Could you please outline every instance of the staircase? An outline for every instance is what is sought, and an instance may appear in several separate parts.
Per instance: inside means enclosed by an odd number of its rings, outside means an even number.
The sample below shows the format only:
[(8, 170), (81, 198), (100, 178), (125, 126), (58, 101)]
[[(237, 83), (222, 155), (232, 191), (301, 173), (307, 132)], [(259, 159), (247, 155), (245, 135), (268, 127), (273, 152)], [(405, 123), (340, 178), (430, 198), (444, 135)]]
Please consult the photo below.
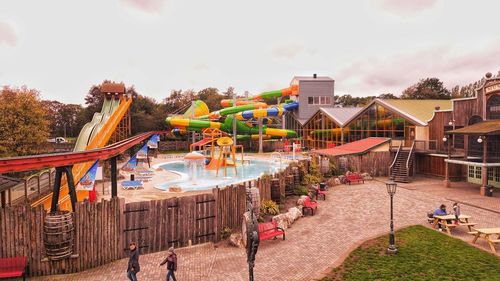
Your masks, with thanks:
[(393, 178), (395, 182), (399, 182), (406, 183), (410, 182), (410, 173), (413, 168), (415, 149), (415, 142), (414, 142), (409, 150), (403, 148), (401, 144), (400, 145), (393, 161), (390, 167), (389, 174)]

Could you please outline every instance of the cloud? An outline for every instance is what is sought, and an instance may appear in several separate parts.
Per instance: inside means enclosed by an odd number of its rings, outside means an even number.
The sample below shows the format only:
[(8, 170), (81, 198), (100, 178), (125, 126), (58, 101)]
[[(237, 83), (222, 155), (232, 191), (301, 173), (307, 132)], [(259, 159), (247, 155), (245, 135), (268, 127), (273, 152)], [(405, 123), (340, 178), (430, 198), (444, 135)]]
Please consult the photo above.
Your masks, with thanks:
[(121, 0), (121, 2), (133, 8), (146, 12), (156, 12), (160, 11), (163, 7), (166, 1), (167, 0)]
[(4, 22), (0, 22), (0, 45), (4, 44), (9, 45), (13, 47), (17, 44), (17, 37), (15, 32), (13, 28), (8, 24)]
[(290, 44), (278, 46), (273, 48), (271, 52), (274, 57), (280, 58), (293, 59), (299, 54), (305, 50), (304, 46), (297, 44), (292, 43)]
[(397, 14), (406, 15), (412, 15), (417, 14), (433, 7), (439, 0), (381, 0), (377, 0), (376, 2), (378, 6), (384, 10)]
[(456, 85), (465, 85), (480, 79), (482, 75), (488, 71), (496, 73), (500, 59), (500, 43), (498, 42), (483, 49), (468, 53), (456, 52), (450, 47), (436, 47), (408, 54), (402, 54), (387, 58), (372, 58), (355, 62), (343, 69), (335, 76), (339, 90), (358, 93), (362, 95), (375, 94), (383, 92), (390, 92), (398, 94), (407, 87), (418, 82), (419, 78), (436, 77), (443, 81), (446, 87), (450, 88)]

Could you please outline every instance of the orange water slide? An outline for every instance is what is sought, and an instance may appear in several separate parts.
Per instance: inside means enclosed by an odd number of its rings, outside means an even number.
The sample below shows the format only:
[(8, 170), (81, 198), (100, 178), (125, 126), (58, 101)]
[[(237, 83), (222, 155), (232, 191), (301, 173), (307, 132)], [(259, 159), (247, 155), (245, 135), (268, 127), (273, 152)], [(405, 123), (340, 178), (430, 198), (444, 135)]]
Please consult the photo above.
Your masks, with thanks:
[[(132, 102), (132, 98), (121, 97), (119, 106), (117, 108), (96, 135), (87, 146), (85, 150), (90, 150), (106, 146), (121, 120), (129, 108)], [(66, 182), (61, 186), (59, 200), (59, 206), (61, 210), (71, 210), (71, 202), (69, 194), (69, 189)], [(82, 163), (74, 165), (72, 169), (75, 185), (77, 184), (94, 162), (90, 162)], [(47, 211), (51, 207), (52, 193), (51, 193), (32, 204), (33, 208), (42, 204)], [(82, 201), (88, 197), (88, 191), (82, 190), (77, 190), (77, 200)]]

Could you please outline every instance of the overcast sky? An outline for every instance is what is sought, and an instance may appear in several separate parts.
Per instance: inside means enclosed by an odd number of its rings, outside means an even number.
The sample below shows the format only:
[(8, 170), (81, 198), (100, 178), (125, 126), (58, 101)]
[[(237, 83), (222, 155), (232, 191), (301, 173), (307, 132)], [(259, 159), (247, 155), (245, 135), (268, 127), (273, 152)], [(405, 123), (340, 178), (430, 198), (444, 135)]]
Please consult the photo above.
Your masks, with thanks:
[(287, 87), (293, 75), (328, 75), (336, 80), (336, 94), (348, 93), (355, 96), (376, 95), (387, 92), (399, 94), (404, 88), (424, 77), (438, 77), (449, 87), (479, 80), (487, 71), (496, 72), (500, 69), (500, 1), (438, 0), (400, 0), (318, 1), (266, 0), (241, 1), (233, 0), (94, 0), (78, 1), (50, 0), (42, 1), (0, 0), (0, 85), (26, 86), (41, 90), (43, 99), (53, 99), (69, 103), (83, 103), (83, 98), (90, 86), (109, 79), (135, 86), (140, 93), (160, 100), (168, 95), (172, 89), (200, 89), (212, 86), (223, 90), (233, 85), (238, 93), (249, 91), (253, 94), (263, 91)]

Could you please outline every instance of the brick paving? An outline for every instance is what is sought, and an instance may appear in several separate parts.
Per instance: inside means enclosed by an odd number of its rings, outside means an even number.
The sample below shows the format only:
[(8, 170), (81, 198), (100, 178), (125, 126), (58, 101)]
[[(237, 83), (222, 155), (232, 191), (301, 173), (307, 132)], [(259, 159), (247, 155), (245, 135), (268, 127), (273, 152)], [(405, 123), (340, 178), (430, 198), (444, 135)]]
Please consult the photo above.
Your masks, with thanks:
[[(384, 182), (374, 180), (367, 183), (348, 186), (342, 185), (327, 191), (327, 201), (320, 201), (317, 214), (300, 219), (287, 230), (286, 240), (267, 240), (261, 242), (257, 256), (255, 270), (255, 280), (316, 280), (333, 267), (339, 264), (346, 255), (364, 241), (387, 233), (389, 224), (389, 202)], [(444, 189), (440, 180), (430, 179), (420, 179), (410, 184), (401, 184), (394, 201), (395, 223), (396, 228), (417, 224), (429, 225), (426, 219), (426, 213), (443, 203), (451, 207), (452, 201), (445, 198), (466, 202), (462, 206), (462, 213), (473, 216), (471, 220), (482, 227), (500, 226), (500, 214), (488, 210), (500, 210), (500, 198), (477, 197), (474, 189), (461, 186), (458, 188)], [(248, 280), (247, 273), (246, 255), (244, 250), (230, 247), (222, 243), (215, 245), (208, 243), (178, 250), (179, 263), (177, 276), (179, 280), (225, 280), (229, 281)], [(32, 278), (32, 280), (126, 280), (125, 272), (127, 260), (123, 259), (106, 265), (77, 274)], [(157, 267), (165, 252), (140, 256), (141, 271), (138, 275), (139, 280), (165, 280), (165, 268)], [(467, 234), (464, 226), (453, 231), (454, 236), (469, 242), (473, 237)], [(476, 246), (489, 251), (489, 247), (484, 240), (479, 240)], [(489, 207), (486, 209), (477, 208), (473, 205)]]

